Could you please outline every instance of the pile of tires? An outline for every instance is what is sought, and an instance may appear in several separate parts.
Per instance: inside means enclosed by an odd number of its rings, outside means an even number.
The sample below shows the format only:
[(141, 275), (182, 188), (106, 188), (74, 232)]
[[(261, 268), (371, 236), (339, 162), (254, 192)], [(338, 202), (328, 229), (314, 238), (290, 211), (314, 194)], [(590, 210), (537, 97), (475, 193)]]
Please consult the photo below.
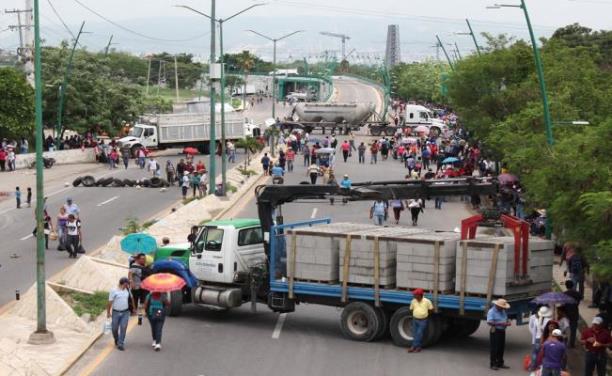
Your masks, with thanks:
[(75, 187), (81, 186), (88, 187), (141, 187), (160, 188), (165, 187), (169, 187), (170, 185), (167, 180), (156, 177), (148, 179), (137, 180), (129, 179), (123, 179), (108, 177), (97, 179), (90, 175), (83, 176), (78, 177), (71, 183)]

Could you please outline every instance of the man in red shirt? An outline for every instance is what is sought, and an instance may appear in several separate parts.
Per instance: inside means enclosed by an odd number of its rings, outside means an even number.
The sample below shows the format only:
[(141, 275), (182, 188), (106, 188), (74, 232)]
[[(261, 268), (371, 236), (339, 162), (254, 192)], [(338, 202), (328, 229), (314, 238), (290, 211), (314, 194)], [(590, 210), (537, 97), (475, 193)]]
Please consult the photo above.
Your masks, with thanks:
[(600, 317), (595, 317), (592, 322), (592, 326), (583, 331), (582, 333), (580, 342), (584, 345), (586, 351), (585, 356), (585, 376), (592, 376), (594, 371), (597, 370), (597, 376), (606, 376), (607, 357), (606, 350), (612, 342), (609, 330), (603, 326), (603, 319)]
[(350, 150), (350, 145), (348, 141), (349, 140), (344, 140), (344, 141), (341, 146), (344, 162), (346, 163), (349, 155)]
[(296, 154), (292, 147), (288, 147), (286, 153), (287, 171), (290, 172), (294, 171), (293, 170), (293, 166)]

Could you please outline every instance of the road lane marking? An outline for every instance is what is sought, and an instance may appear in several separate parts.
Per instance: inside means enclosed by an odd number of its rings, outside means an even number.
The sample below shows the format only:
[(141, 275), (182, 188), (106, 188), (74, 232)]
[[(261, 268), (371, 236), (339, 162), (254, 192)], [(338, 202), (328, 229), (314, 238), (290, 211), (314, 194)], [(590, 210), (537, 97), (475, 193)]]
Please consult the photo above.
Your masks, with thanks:
[(316, 216), (318, 209), (319, 208), (314, 207), (316, 208), (313, 208), (311, 216), (311, 219), (314, 219)]
[(25, 236), (19, 239), (21, 240), (24, 241), (22, 240), (26, 240), (33, 237), (33, 234), (28, 234), (30, 235)]
[(282, 328), (286, 319), (287, 313), (280, 313), (278, 317), (272, 336), (273, 339), (278, 339), (280, 336)]
[(97, 203), (97, 207), (100, 207), (109, 203), (117, 199), (118, 198), (120, 197), (118, 196), (114, 196), (109, 199), (98, 204)]

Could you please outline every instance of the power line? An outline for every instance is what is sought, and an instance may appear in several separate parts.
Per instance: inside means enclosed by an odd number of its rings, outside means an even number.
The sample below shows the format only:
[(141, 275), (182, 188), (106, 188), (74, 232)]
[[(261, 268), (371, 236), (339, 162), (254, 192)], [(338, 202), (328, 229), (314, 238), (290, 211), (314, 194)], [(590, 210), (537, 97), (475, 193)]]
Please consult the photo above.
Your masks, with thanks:
[(127, 32), (138, 36), (142, 38), (151, 40), (155, 41), (170, 42), (186, 42), (195, 40), (203, 37), (208, 35), (210, 33), (205, 33), (197, 36), (185, 39), (167, 39), (150, 36), (130, 29), (116, 22), (115, 22), (94, 10), (78, 0), (73, 0), (79, 5), (100, 18), (109, 23)]
[(73, 33), (69, 28), (62, 18), (59, 13), (56, 9), (51, 1), (52, 0), (47, 0), (52, 10), (59, 20), (64, 27), (72, 37), (72, 39), (76, 39), (75, 35)]

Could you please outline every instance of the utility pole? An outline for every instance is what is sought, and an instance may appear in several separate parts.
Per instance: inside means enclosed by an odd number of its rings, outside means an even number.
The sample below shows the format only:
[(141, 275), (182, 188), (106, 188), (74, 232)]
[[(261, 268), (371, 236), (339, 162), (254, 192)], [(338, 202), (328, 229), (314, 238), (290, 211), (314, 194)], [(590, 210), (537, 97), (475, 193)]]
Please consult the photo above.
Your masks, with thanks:
[(145, 93), (147, 97), (149, 94), (149, 85), (151, 69), (151, 64), (152, 60), (151, 57), (149, 57), (148, 62), (147, 76), (146, 87), (146, 91)]
[(447, 52), (438, 35), (436, 35), (437, 40), (439, 45), (443, 52), (452, 71), (454, 71), (454, 65), (451, 60)]
[(105, 49), (105, 56), (108, 55), (109, 50), (111, 45), (112, 45), (113, 35), (111, 35), (109, 39), (109, 41), (106, 46)]
[(42, 80), (40, 26), (39, 1), (34, 0), (33, 8), (34, 18), (34, 70), (35, 92), (35, 140), (36, 162), (36, 206), (35, 210), (36, 218), (36, 276), (37, 304), (37, 322), (36, 331), (31, 334), (28, 340), (28, 344), (38, 345), (55, 343), (55, 339), (53, 333), (47, 330), (46, 323), (46, 305), (45, 258), (44, 235), (44, 190), (43, 167), (43, 134), (42, 111)]
[(461, 60), (462, 58), (459, 48), (456, 42), (454, 42), (454, 44), (458, 58), (458, 60)]
[(159, 60), (158, 75), (157, 92), (157, 94), (155, 95), (159, 96), (159, 94), (161, 83), (161, 76), (162, 66), (164, 62), (163, 60)]
[(209, 167), (209, 194), (215, 194), (216, 190), (216, 115), (215, 96), (216, 96), (213, 76), (216, 58), (215, 54), (216, 32), (215, 18), (216, 16), (216, 0), (211, 0), (210, 29), (211, 27), (210, 58), (209, 88), (210, 106), (210, 130), (209, 153), (210, 158)]
[(467, 20), (466, 18), (466, 22), (468, 26), (469, 30), (469, 32), (472, 38), (476, 48), (477, 52), (479, 56), (481, 55), (481, 51), (480, 47), (477, 42), (477, 40), (470, 23), (468, 18)]
[(175, 78), (175, 84), (176, 100), (178, 103), (179, 99), (179, 92), (178, 73), (177, 58), (175, 54), (174, 58), (174, 62)]

